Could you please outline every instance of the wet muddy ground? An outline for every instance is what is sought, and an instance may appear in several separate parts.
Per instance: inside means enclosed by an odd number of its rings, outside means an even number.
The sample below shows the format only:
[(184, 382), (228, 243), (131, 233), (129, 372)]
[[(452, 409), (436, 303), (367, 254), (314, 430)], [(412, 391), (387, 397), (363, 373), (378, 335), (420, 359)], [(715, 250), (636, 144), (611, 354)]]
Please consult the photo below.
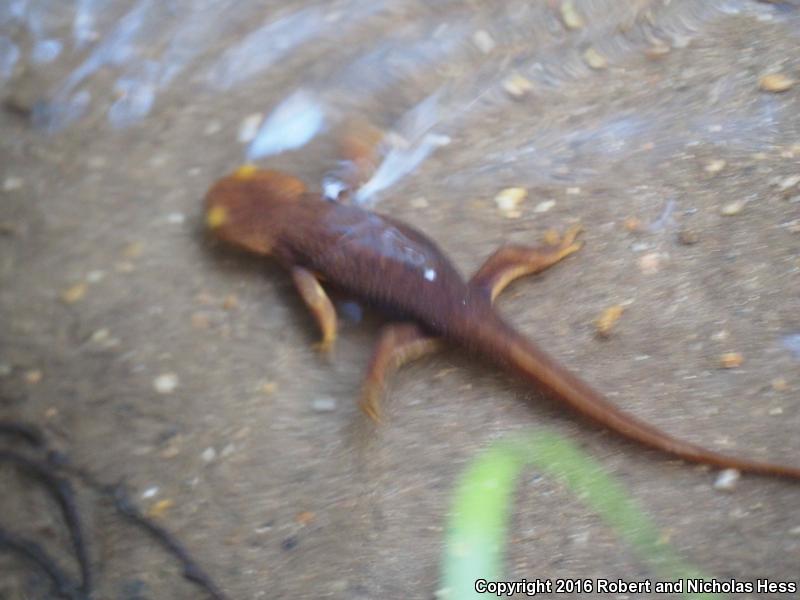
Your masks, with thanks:
[[(35, 422), (74, 460), (108, 481), (126, 480), (138, 504), (180, 537), (231, 598), (432, 598), (438, 591), (443, 531), (454, 484), (463, 467), (491, 442), (523, 429), (546, 428), (575, 441), (621, 482), (685, 560), (719, 579), (797, 581), (800, 556), (800, 488), (793, 482), (745, 476), (729, 492), (715, 488), (716, 472), (670, 460), (586, 423), (497, 370), (450, 351), (409, 366), (392, 381), (384, 425), (374, 428), (354, 402), (380, 320), (344, 318), (335, 354), (327, 360), (312, 350), (316, 332), (285, 274), (270, 264), (210, 243), (202, 229), (201, 200), (210, 183), (245, 160), (242, 125), (252, 114), (265, 115), (302, 84), (334, 106), (332, 125), (303, 148), (256, 161), (295, 173), (314, 186), (336, 162), (334, 137), (352, 113), (387, 128), (445, 81), (452, 81), (440, 111), (445, 144), (374, 199), (378, 210), (407, 221), (439, 241), (464, 273), (470, 273), (499, 243), (539, 241), (547, 230), (583, 223), (585, 248), (542, 276), (517, 283), (499, 301), (499, 309), (519, 328), (621, 406), (674, 435), (740, 456), (800, 465), (800, 83), (800, 17), (796, 6), (745, 2), (709, 3), (705, 13), (674, 2), (678, 17), (656, 2), (638, 2), (632, 14), (603, 11), (603, 2), (574, 2), (579, 24), (556, 2), (538, 4), (551, 37), (526, 35), (525, 19), (538, 19), (510, 1), (505, 12), (459, 4), (435, 10), (406, 3), (402, 11), (377, 14), (377, 24), (301, 45), (243, 82), (209, 93), (200, 76), (249, 29), (243, 17), (195, 59), (203, 66), (161, 88), (149, 115), (123, 129), (108, 122), (115, 67), (106, 65), (87, 79), (94, 101), (83, 116), (50, 135), (33, 125), (28, 112), (75, 70), (78, 61), (38, 68), (21, 61), (3, 87), (0, 225), (0, 415)], [(655, 577), (643, 560), (563, 486), (531, 470), (519, 483), (507, 556), (507, 579), (572, 577), (640, 580)], [(84, 492), (79, 497), (97, 570), (98, 598), (194, 598), (200, 593), (180, 578), (177, 565), (140, 532), (117, 519), (107, 504)], [(32, 534), (71, 568), (63, 530), (50, 500), (33, 484), (2, 469), (1, 523)], [(439, 61), (390, 60), (354, 79), (335, 78), (390, 31), (401, 31), (400, 48), (431, 38), (442, 48), (452, 33), (431, 24), (458, 22), (465, 28), (460, 52)], [(50, 598), (43, 576), (9, 555), (0, 555), (0, 598)], [(625, 308), (609, 339), (597, 338), (595, 319), (614, 304)], [(494, 198), (507, 187), (524, 187), (528, 197), (511, 210), (500, 210)], [(669, 24), (659, 41), (645, 35), (647, 10)], [(404, 74), (375, 92), (382, 75)], [(778, 87), (768, 74), (781, 74), (790, 85)]]

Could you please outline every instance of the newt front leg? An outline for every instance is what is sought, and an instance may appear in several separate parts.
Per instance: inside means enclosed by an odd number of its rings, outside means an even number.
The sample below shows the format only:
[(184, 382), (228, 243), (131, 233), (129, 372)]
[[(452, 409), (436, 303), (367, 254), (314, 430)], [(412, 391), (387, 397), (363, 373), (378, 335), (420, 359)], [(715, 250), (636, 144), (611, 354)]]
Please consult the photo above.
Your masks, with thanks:
[(326, 353), (331, 350), (336, 339), (337, 327), (337, 318), (334, 306), (324, 290), (312, 272), (304, 268), (296, 266), (291, 269), (292, 278), (296, 288), (317, 322), (322, 335), (321, 340), (315, 346), (319, 351)]

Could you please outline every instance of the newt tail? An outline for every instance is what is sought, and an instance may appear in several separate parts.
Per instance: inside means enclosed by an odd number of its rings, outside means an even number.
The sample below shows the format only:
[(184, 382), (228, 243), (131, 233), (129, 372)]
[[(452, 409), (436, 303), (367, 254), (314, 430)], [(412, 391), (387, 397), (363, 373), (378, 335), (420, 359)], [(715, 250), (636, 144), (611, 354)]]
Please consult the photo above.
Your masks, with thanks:
[(498, 317), (479, 321), (468, 319), (459, 330), (461, 342), (519, 375), (528, 382), (546, 390), (561, 401), (588, 418), (634, 441), (665, 452), (689, 462), (705, 464), (725, 469), (734, 469), (743, 472), (795, 479), (800, 479), (800, 469), (782, 465), (731, 457), (674, 437), (620, 409), (578, 377), (555, 361), (536, 345)]

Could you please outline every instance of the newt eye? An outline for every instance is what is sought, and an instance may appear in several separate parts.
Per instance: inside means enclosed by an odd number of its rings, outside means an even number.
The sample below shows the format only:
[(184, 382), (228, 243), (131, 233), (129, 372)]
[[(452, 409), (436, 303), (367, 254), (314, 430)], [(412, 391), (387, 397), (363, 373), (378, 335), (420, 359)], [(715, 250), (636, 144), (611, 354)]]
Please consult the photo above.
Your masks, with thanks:
[(228, 212), (223, 206), (217, 205), (210, 208), (206, 216), (206, 224), (211, 229), (215, 229), (225, 224), (228, 220)]

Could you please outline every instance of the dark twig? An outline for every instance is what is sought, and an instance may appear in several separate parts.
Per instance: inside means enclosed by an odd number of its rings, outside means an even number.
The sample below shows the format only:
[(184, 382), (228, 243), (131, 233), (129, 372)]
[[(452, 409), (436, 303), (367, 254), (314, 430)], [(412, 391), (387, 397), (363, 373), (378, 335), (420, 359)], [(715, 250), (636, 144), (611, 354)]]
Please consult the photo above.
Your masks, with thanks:
[(45, 446), (44, 436), (38, 428), (32, 425), (22, 422), (6, 420), (0, 420), (0, 435), (4, 435), (17, 437), (37, 448), (41, 448)]
[(213, 581), (195, 561), (190, 554), (178, 540), (168, 531), (150, 519), (143, 515), (130, 499), (127, 493), (122, 486), (118, 485), (105, 492), (111, 496), (118, 511), (130, 520), (144, 529), (161, 545), (181, 563), (183, 570), (184, 577), (205, 589), (214, 600), (225, 600), (225, 595), (217, 587)]
[(89, 488), (98, 494), (110, 499), (117, 511), (128, 520), (148, 532), (168, 553), (172, 555), (181, 563), (184, 577), (204, 589), (213, 600), (227, 600), (226, 596), (217, 586), (209, 575), (202, 569), (189, 552), (178, 540), (175, 536), (158, 524), (141, 513), (129, 496), (121, 484), (112, 485), (104, 483), (98, 480), (90, 473), (78, 467), (65, 464), (63, 468), (78, 478)]
[(57, 501), (70, 534), (71, 540), (81, 572), (82, 589), (87, 596), (91, 594), (92, 577), (90, 563), (81, 521), (71, 483), (67, 480), (55, 474), (51, 466), (9, 450), (0, 450), (0, 462), (9, 462), (14, 464), (24, 473), (39, 480), (50, 492)]
[(178, 539), (161, 526), (141, 513), (121, 485), (109, 485), (99, 481), (86, 471), (69, 463), (68, 456), (48, 448), (44, 437), (36, 427), (27, 424), (11, 421), (0, 421), (0, 435), (16, 436), (45, 453), (46, 463), (9, 450), (0, 450), (0, 462), (11, 462), (24, 473), (41, 481), (57, 501), (67, 524), (81, 571), (82, 586), (77, 588), (54, 561), (35, 543), (0, 529), (0, 544), (30, 559), (46, 571), (58, 588), (61, 595), (73, 600), (87, 600), (91, 593), (91, 569), (81, 524), (72, 486), (68, 480), (59, 476), (57, 472), (76, 477), (85, 485), (99, 495), (109, 498), (118, 512), (135, 525), (145, 530), (169, 553), (181, 563), (184, 577), (204, 589), (213, 600), (226, 600), (226, 597)]
[(9, 532), (0, 525), (0, 549), (10, 550), (36, 564), (41, 570), (45, 572), (52, 582), (58, 595), (71, 600), (87, 600), (88, 597), (57, 563), (37, 543)]

